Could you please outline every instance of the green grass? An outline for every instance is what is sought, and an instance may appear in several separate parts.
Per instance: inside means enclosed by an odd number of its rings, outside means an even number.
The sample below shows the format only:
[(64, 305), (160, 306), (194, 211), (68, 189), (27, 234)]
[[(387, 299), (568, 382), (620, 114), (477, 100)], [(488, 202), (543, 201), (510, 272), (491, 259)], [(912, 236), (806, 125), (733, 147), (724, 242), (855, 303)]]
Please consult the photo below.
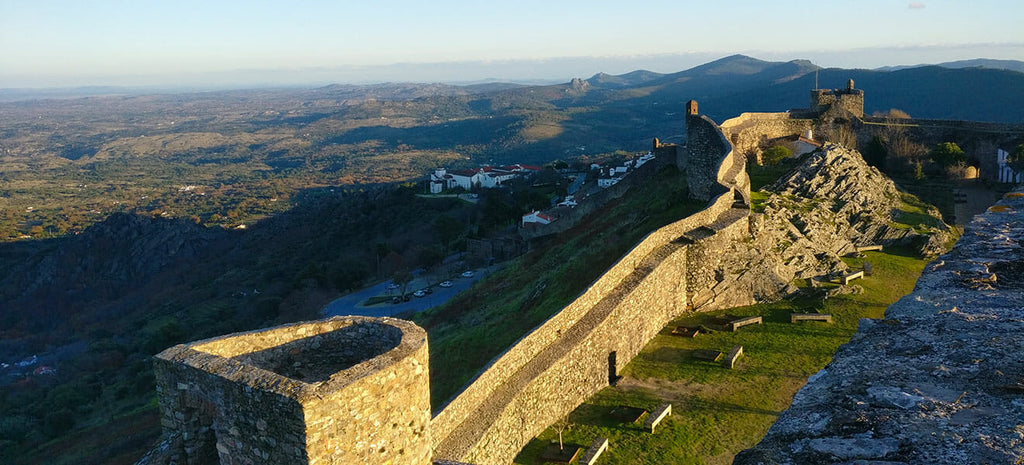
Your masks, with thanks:
[[(903, 255), (892, 253), (868, 252), (863, 259), (843, 259), (852, 267), (859, 268), (867, 260), (874, 268), (873, 276), (854, 282), (865, 290), (862, 294), (837, 296), (824, 301), (813, 296), (701, 314), (690, 314), (671, 323), (623, 370), (624, 377), (618, 385), (605, 388), (570, 414), (571, 429), (562, 434), (566, 442), (587, 447), (595, 436), (609, 437), (609, 449), (601, 459), (602, 464), (670, 463), (731, 463), (734, 454), (757, 443), (810, 375), (820, 370), (830, 361), (837, 348), (854, 334), (860, 318), (882, 318), (886, 307), (912, 289), (926, 262), (919, 258)], [(665, 400), (673, 403), (673, 414), (664, 420), (653, 435), (642, 430), (643, 417), (637, 424), (619, 424), (607, 415), (614, 406), (627, 405), (651, 410)], [(737, 332), (711, 332), (688, 338), (672, 336), (671, 329), (678, 325), (710, 325), (711, 319), (726, 313), (739, 316), (762, 315), (764, 324), (745, 326)], [(726, 353), (737, 344), (745, 349), (734, 370), (729, 370), (716, 363), (695, 360), (689, 355), (696, 349), (710, 349)], [(525, 448), (516, 459), (516, 464), (531, 465), (544, 463), (538, 457), (545, 444), (558, 438), (556, 432), (549, 428)], [(833, 314), (833, 324), (818, 322), (788, 323), (791, 312), (809, 313), (818, 312)]]
[(747, 169), (751, 184), (751, 192), (760, 191), (764, 187), (773, 183), (790, 170), (794, 166), (789, 163), (781, 163), (774, 165), (757, 165), (753, 163), (748, 163)]
[(771, 194), (765, 191), (751, 191), (750, 195), (751, 205), (751, 211), (755, 213), (764, 213), (765, 202), (771, 197)]

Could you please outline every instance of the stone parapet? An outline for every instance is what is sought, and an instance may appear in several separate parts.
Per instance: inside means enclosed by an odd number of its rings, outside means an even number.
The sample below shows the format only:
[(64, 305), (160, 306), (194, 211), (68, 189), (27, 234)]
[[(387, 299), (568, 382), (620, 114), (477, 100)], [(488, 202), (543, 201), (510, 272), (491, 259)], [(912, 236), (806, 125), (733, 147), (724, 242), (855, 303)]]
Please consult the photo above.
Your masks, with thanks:
[(173, 347), (157, 355), (155, 365), (163, 426), (178, 463), (195, 464), (220, 463), (331, 464), (365, 463), (430, 464), (428, 363), (425, 331), (405, 320), (356, 317), (337, 317), (329, 319), (225, 336)]

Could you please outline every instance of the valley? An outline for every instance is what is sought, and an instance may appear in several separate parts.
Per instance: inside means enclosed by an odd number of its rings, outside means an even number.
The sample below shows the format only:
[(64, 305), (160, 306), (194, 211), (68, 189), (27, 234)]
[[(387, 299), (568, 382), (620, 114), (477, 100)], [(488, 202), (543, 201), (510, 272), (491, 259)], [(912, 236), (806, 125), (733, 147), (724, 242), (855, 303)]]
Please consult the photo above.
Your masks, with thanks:
[[(319, 318), (322, 307), (340, 295), (393, 278), (397, 272), (423, 268), (444, 276), (444, 257), (467, 250), (469, 241), (514, 236), (522, 215), (562, 199), (569, 181), (557, 175), (555, 166), (586, 167), (593, 163), (615, 163), (650, 148), (652, 138), (683, 143), (684, 100), (696, 97), (718, 122), (745, 111), (784, 111), (805, 101), (817, 67), (803, 60), (777, 64), (737, 55), (675, 74), (640, 72), (617, 76), (602, 75), (552, 86), (401, 84), (116, 96), (0, 102), (0, 297), (0, 361), (17, 362), (37, 354), (58, 373), (51, 377), (5, 371), (0, 388), (0, 455), (17, 457), (13, 463), (132, 463), (154, 444), (159, 433), (150, 356), (174, 344), (289, 322)], [(688, 199), (685, 174), (669, 165), (586, 218), (570, 231), (532, 242), (528, 250), (446, 304), (411, 317), (431, 338), (432, 407), (440, 407), (496, 355), (570, 302), (648, 233), (701, 209), (704, 203)], [(867, 113), (900, 108), (922, 118), (1022, 122), (1024, 74), (992, 69), (947, 70), (928, 67), (894, 71), (818, 70), (823, 87), (840, 87), (850, 75), (869, 93)], [(480, 202), (427, 197), (426, 175), (440, 166), (452, 169), (515, 163), (542, 164), (555, 181), (548, 187), (532, 181), (502, 189), (478, 191)], [(942, 197), (948, 184), (938, 166), (922, 180), (906, 170), (895, 173), (911, 192), (933, 192), (943, 214), (955, 211), (952, 198)], [(821, 343), (823, 355), (849, 334), (857, 316), (875, 316), (878, 310), (848, 315)], [(906, 205), (905, 229), (923, 230), (935, 225), (924, 203)], [(626, 370), (637, 386), (651, 387), (644, 365), (658, 362), (647, 354)], [(971, 156), (987, 156), (989, 147), (968, 137), (958, 141)], [(767, 166), (755, 186), (766, 185), (786, 172)], [(776, 331), (775, 308), (741, 309), (770, 317), (765, 330)], [(626, 393), (600, 393), (596, 405)], [(1005, 147), (1024, 142), (1012, 133)], [(753, 208), (764, 208), (763, 198), (753, 197)], [(586, 410), (570, 418), (585, 424)], [(968, 83), (987, 82), (983, 91)], [(816, 202), (797, 207), (813, 211)]]

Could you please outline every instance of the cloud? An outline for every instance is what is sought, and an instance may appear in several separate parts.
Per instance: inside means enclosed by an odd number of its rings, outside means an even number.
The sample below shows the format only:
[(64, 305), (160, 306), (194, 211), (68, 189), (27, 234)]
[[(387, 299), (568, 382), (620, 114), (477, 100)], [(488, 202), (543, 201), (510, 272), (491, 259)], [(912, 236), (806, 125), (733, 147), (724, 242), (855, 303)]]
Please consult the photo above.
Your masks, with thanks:
[(921, 2), (910, 2), (908, 6), (909, 9), (924, 9), (925, 5)]

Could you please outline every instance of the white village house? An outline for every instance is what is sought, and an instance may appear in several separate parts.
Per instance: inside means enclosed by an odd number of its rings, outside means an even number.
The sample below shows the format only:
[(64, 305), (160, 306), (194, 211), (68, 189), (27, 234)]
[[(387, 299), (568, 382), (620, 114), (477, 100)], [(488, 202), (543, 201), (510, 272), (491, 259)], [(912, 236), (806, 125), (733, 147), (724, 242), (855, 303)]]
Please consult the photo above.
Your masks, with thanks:
[(500, 167), (485, 166), (478, 168), (453, 171), (449, 172), (443, 168), (436, 169), (430, 176), (430, 192), (434, 194), (440, 193), (445, 189), (460, 187), (468, 191), (475, 187), (486, 188), (495, 188), (510, 180), (522, 175), (539, 172), (541, 168), (536, 166), (519, 164)]
[(997, 170), (999, 182), (1010, 183), (1019, 183), (1024, 182), (1024, 173), (1015, 172), (1008, 162), (1009, 152), (1001, 149), (997, 149)]
[(654, 153), (648, 152), (638, 157), (627, 161), (621, 166), (604, 168), (599, 165), (591, 165), (592, 169), (596, 168), (601, 170), (601, 174), (597, 181), (599, 188), (606, 188), (616, 184), (631, 171), (640, 167), (647, 162), (654, 159)]
[(556, 219), (544, 213), (538, 211), (534, 211), (528, 214), (527, 214), (522, 217), (522, 224), (524, 227), (529, 223), (533, 223), (540, 224), (544, 225), (549, 224)]

